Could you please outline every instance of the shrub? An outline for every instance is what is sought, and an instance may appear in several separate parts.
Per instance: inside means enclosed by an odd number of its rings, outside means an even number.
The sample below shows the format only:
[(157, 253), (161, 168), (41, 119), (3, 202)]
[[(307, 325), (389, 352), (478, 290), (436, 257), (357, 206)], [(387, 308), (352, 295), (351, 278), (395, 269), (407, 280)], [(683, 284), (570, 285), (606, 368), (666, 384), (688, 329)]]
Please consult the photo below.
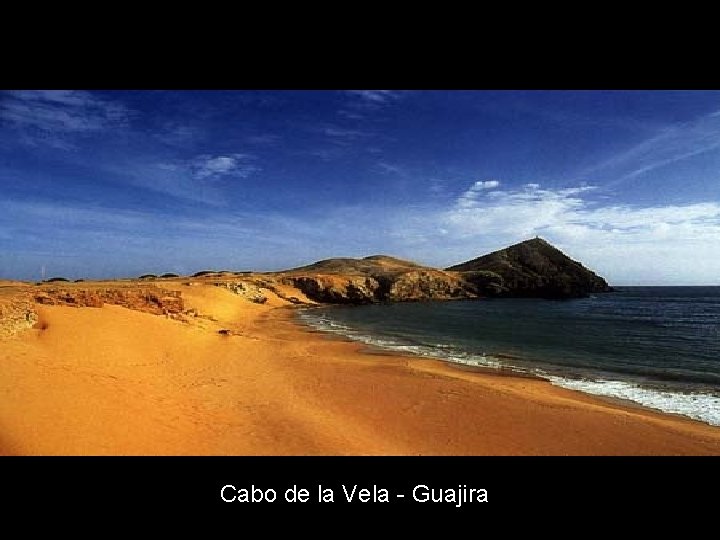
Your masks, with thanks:
[(45, 281), (49, 283), (52, 282), (67, 282), (71, 281), (66, 278), (62, 277), (54, 277), (47, 280)]
[(160, 276), (163, 278), (176, 278), (180, 276), (174, 273), (165, 273)]

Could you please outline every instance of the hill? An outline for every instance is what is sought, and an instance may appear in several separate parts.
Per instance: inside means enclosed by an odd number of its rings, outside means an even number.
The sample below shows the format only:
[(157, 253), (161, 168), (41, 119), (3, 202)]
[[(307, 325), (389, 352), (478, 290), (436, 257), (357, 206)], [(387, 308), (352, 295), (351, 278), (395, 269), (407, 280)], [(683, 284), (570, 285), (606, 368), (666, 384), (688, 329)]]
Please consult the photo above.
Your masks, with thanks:
[(412, 262), (384, 255), (375, 255), (359, 259), (347, 258), (335, 258), (324, 260), (283, 272), (282, 282), (297, 288), (310, 298), (319, 302), (361, 304), (365, 303), (474, 298), (479, 295), (479, 289), (476, 284), (468, 282), (459, 274), (425, 266)]
[(520, 297), (569, 298), (586, 296), (591, 293), (607, 292), (612, 290), (604, 279), (571, 258), (543, 239), (535, 238), (447, 268), (446, 271), (467, 272), (490, 271), (500, 275), (507, 290), (506, 295)]
[(385, 255), (373, 255), (361, 259), (349, 258), (332, 258), (319, 261), (312, 264), (292, 269), (290, 272), (318, 272), (348, 274), (368, 274), (376, 272), (398, 272), (414, 270), (424, 267), (416, 263)]

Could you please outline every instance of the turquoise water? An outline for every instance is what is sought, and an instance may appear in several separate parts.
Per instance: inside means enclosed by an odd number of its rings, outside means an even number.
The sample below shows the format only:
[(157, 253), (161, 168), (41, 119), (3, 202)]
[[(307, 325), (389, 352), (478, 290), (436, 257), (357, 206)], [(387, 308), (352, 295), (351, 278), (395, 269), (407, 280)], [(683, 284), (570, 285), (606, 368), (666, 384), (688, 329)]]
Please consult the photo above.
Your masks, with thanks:
[(621, 287), (615, 292), (596, 295), (590, 298), (562, 301), (531, 299), (490, 299), (473, 301), (412, 303), (342, 307), (336, 306), (302, 310), (300, 319), (316, 328), (387, 349), (440, 358), (461, 364), (509, 369), (542, 377), (558, 385), (590, 393), (628, 399), (652, 408), (685, 415), (714, 425), (720, 425), (720, 287)]

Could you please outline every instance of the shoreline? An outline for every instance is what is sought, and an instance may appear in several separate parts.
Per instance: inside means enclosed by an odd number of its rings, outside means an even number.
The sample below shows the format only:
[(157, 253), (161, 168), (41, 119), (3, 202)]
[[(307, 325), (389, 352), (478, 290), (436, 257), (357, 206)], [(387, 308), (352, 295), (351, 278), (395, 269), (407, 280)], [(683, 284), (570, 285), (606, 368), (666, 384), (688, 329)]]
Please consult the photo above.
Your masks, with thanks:
[[(335, 338), (365, 345), (369, 354), (407, 356), (411, 358), (432, 359), (442, 362), (456, 369), (494, 376), (527, 378), (544, 381), (555, 387), (573, 391), (585, 396), (591, 396), (604, 401), (629, 407), (686, 419), (720, 429), (717, 419), (704, 416), (693, 416), (688, 413), (652, 405), (632, 397), (574, 387), (577, 382), (593, 385), (623, 385), (652, 395), (651, 401), (671, 395), (676, 399), (681, 396), (694, 400), (696, 395), (717, 401), (720, 407), (720, 397), (716, 390), (708, 389), (699, 390), (686, 383), (685, 390), (666, 386), (659, 383), (644, 385), (629, 379), (624, 379), (612, 373), (601, 374), (597, 373), (585, 374), (559, 371), (555, 373), (540, 370), (530, 371), (529, 366), (522, 367), (506, 362), (523, 361), (520, 356), (501, 354), (492, 354), (487, 357), (497, 365), (467, 363), (452, 356), (445, 356), (443, 350), (435, 352), (433, 344), (414, 344), (412, 340), (404, 343), (402, 337), (373, 335), (371, 331), (349, 327), (340, 319), (340, 327), (348, 331), (324, 327), (314, 319), (306, 320), (298, 314), (295, 318), (299, 324), (312, 332), (318, 332), (331, 338)], [(307, 309), (328, 309), (343, 308), (344, 306), (322, 305)], [(383, 345), (384, 339), (399, 340), (399, 342)], [(414, 348), (419, 351), (406, 350)]]
[(0, 349), (0, 397), (0, 454), (23, 455), (720, 455), (720, 429), (688, 418), (610, 402), (606, 399), (552, 385), (548, 380), (459, 369), (440, 359), (368, 352), (366, 345), (305, 327), (287, 302), (271, 294), (266, 304), (255, 304), (221, 287), (177, 287), (188, 305), (207, 315), (183, 322), (110, 304), (98, 309), (38, 305), (40, 324), (5, 341)]
[[(527, 379), (544, 383), (554, 388), (559, 388), (576, 394), (581, 397), (594, 399), (607, 404), (635, 410), (656, 415), (666, 416), (712, 428), (716, 428), (720, 431), (719, 427), (683, 414), (665, 411), (661, 409), (650, 407), (630, 399), (581, 391), (557, 385), (545, 378), (528, 372), (516, 371), (509, 367), (496, 368), (485, 366), (464, 364), (440, 357), (418, 355), (408, 352), (386, 348), (375, 344), (353, 339), (340, 333), (318, 329), (301, 320), (296, 313), (292, 320), (305, 331), (322, 336), (328, 340), (360, 345), (360, 353), (380, 357), (395, 357), (406, 358), (410, 360), (423, 360), (437, 362), (451, 369), (481, 376), (502, 378)], [(326, 308), (330, 306), (316, 306)]]

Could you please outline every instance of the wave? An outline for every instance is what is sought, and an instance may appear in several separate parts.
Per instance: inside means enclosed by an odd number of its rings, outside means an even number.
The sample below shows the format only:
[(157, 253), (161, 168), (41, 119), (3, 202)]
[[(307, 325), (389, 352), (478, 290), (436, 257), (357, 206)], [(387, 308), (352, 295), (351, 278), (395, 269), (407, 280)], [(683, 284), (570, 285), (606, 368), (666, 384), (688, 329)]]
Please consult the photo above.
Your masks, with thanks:
[(480, 355), (474, 354), (461, 350), (454, 346), (446, 344), (436, 344), (414, 343), (406, 338), (394, 338), (387, 336), (370, 335), (333, 320), (325, 316), (312, 313), (312, 310), (301, 310), (298, 317), (305, 323), (318, 330), (335, 334), (372, 346), (392, 351), (407, 353), (422, 357), (439, 358), (443, 360), (470, 366), (483, 367), (497, 369), (508, 367), (497, 357), (484, 354)]
[(413, 342), (405, 336), (399, 337), (371, 335), (334, 320), (324, 314), (311, 309), (298, 311), (299, 319), (314, 329), (338, 335), (372, 346), (391, 351), (406, 353), (421, 357), (435, 358), (458, 364), (492, 369), (513, 371), (522, 374), (530, 374), (547, 380), (557, 386), (590, 394), (628, 400), (643, 406), (663, 412), (681, 415), (716, 426), (720, 426), (720, 396), (704, 392), (682, 392), (673, 390), (653, 388), (630, 382), (599, 378), (573, 378), (551, 374), (539, 368), (517, 365), (512, 357), (473, 354), (450, 344)]
[(612, 380), (572, 379), (563, 377), (547, 376), (548, 380), (558, 386), (586, 393), (628, 400), (632, 401), (644, 406), (664, 412), (683, 415), (716, 426), (720, 426), (720, 397), (709, 393), (687, 393), (654, 389), (627, 382)]

